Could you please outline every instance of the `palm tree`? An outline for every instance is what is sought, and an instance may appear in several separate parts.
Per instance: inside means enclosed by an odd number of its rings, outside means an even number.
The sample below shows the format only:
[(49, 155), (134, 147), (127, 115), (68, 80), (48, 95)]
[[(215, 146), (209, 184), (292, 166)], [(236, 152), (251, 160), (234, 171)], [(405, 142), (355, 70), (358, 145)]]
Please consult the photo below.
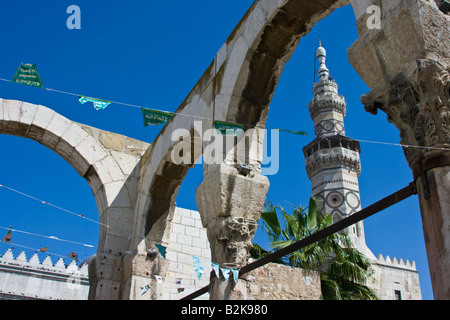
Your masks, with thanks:
[[(365, 285), (371, 276), (371, 263), (364, 255), (352, 246), (350, 239), (346, 234), (336, 233), (332, 235), (292, 253), (276, 262), (303, 269), (307, 272), (319, 271), (321, 276), (322, 298), (326, 300), (357, 300), (368, 299), (373, 300), (377, 299), (375, 293)], [(251, 252), (253, 258), (260, 258), (309, 236), (333, 224), (331, 214), (322, 214), (317, 210), (315, 198), (310, 198), (309, 208), (293, 207), (293, 214), (289, 214), (281, 207), (274, 206), (271, 202), (267, 202), (261, 216), (264, 229), (268, 236), (272, 249), (268, 252), (255, 243)], [(278, 208), (281, 212), (282, 222), (279, 218)]]

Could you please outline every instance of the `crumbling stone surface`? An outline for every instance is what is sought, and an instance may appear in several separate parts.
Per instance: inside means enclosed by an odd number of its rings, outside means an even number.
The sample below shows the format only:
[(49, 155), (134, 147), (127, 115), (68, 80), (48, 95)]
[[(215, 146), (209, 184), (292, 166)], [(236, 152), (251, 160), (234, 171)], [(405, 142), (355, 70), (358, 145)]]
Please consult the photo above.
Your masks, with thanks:
[(305, 270), (277, 264), (271, 263), (254, 270), (247, 274), (245, 283), (246, 291), (246, 299), (251, 300), (319, 300), (321, 296), (320, 274), (317, 272), (306, 273)]
[[(449, 187), (450, 158), (447, 150), (450, 146), (450, 98), (450, 18), (446, 12), (446, 1), (404, 0), (366, 0), (383, 7), (381, 29), (359, 28), (360, 37), (351, 47), (348, 52), (350, 62), (372, 91), (362, 96), (361, 101), (367, 111), (373, 114), (383, 111), (386, 115), (388, 120), (398, 128), (406, 159), (412, 171), (419, 196), (426, 247), (435, 299), (450, 299), (450, 240), (448, 214), (450, 207), (447, 198)], [(362, 11), (357, 16), (359, 26), (363, 26), (366, 17)]]

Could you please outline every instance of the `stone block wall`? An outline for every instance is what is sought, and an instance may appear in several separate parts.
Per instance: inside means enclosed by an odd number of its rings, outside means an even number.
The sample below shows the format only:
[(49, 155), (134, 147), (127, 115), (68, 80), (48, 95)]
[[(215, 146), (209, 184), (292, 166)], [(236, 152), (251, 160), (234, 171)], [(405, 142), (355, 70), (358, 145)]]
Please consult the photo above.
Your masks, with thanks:
[(321, 296), (321, 289), (320, 276), (318, 272), (306, 273), (303, 269), (293, 268), (283, 265), (271, 263), (254, 270), (246, 275), (247, 280), (245, 284), (246, 294), (243, 298), (247, 300), (319, 300)]
[[(177, 300), (209, 284), (211, 268), (211, 254), (206, 232), (201, 223), (200, 214), (196, 211), (180, 208), (176, 208), (171, 222), (170, 222), (163, 240), (163, 245), (167, 246), (167, 251), (166, 258), (169, 262), (168, 272), (161, 291), (160, 299), (169, 300)], [(193, 256), (198, 257), (202, 266), (205, 268), (203, 275), (200, 280), (198, 278), (193, 267)], [(198, 298), (198, 300), (205, 300), (209, 299), (209, 293)]]
[[(36, 254), (28, 260), (23, 252), (15, 258), (9, 249), (0, 259), (0, 299), (5, 299), (84, 300), (88, 298), (89, 287), (87, 262), (78, 268), (74, 262), (70, 265), (65, 265), (61, 258), (54, 265), (49, 256), (41, 262)], [(199, 213), (195, 211), (176, 207), (173, 217), (164, 236), (162, 245), (167, 246), (166, 259), (169, 264), (168, 271), (161, 285), (158, 285), (156, 298), (160, 300), (177, 300), (208, 285), (210, 280), (211, 266), (211, 253), (205, 230), (202, 225)], [(248, 273), (245, 280), (239, 280), (237, 287), (245, 300), (312, 300), (320, 298), (320, 281), (318, 275), (306, 275), (303, 270), (275, 264), (269, 264)], [(193, 256), (198, 257), (201, 264), (205, 269), (202, 277), (199, 280), (193, 267)], [(209, 300), (209, 294), (204, 294), (195, 300)]]
[[(166, 258), (169, 262), (168, 272), (158, 298), (166, 300), (177, 300), (209, 284), (210, 274), (212, 270), (211, 263), (211, 253), (205, 230), (202, 225), (200, 218), (200, 214), (196, 211), (180, 208), (176, 208), (164, 239), (167, 250)], [(237, 289), (242, 293), (242, 299), (247, 300), (319, 300), (321, 295), (320, 280), (318, 273), (306, 274), (304, 270), (292, 268), (277, 264), (268, 264), (247, 274), (246, 280), (239, 280)], [(194, 270), (192, 255), (200, 258), (201, 264), (205, 269), (203, 275), (199, 281)], [(209, 300), (209, 294), (205, 294), (195, 300)], [(178, 292), (178, 289), (183, 289), (183, 292)]]
[[(168, 271), (161, 284), (157, 286), (155, 298), (161, 300), (177, 300), (208, 285), (211, 271), (211, 253), (205, 229), (202, 227), (199, 212), (181, 208), (176, 208), (164, 236), (162, 245), (167, 246), (166, 259), (169, 265)], [(51, 299), (86, 300), (89, 290), (87, 261), (78, 268), (75, 263), (67, 266), (61, 258), (54, 265), (49, 256), (41, 262), (36, 254), (28, 260), (23, 252), (15, 258), (9, 249), (0, 259), (0, 299)], [(235, 288), (243, 300), (319, 300), (321, 295), (320, 278), (318, 273), (307, 274), (304, 270), (276, 264), (267, 264), (247, 274), (240, 280)], [(373, 261), (375, 283), (369, 284), (381, 300), (394, 300), (398, 298), (405, 300), (422, 300), (419, 276), (414, 262), (380, 257)], [(202, 277), (199, 280), (193, 267), (193, 256), (198, 257), (205, 269)], [(209, 294), (204, 294), (195, 300), (209, 300)], [(150, 298), (144, 296), (138, 298)]]

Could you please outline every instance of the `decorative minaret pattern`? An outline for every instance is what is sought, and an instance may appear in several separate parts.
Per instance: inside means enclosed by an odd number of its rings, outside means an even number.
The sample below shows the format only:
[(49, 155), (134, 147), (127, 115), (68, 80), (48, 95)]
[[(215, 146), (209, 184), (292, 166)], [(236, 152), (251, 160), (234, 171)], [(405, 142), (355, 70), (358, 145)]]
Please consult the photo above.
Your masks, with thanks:
[[(359, 211), (361, 207), (358, 178), (361, 171), (359, 142), (345, 136), (344, 119), (346, 112), (346, 103), (344, 97), (338, 94), (338, 84), (331, 78), (329, 70), (326, 65), (327, 51), (320, 45), (315, 54), (320, 64), (318, 72), (319, 80), (313, 87), (314, 98), (309, 104), (309, 111), (315, 127), (315, 138), (310, 144), (303, 148), (307, 173), (312, 184), (312, 193), (316, 198), (323, 213), (331, 213), (335, 222)], [(351, 237), (354, 246), (361, 251), (366, 251), (363, 223), (361, 222), (343, 231)]]

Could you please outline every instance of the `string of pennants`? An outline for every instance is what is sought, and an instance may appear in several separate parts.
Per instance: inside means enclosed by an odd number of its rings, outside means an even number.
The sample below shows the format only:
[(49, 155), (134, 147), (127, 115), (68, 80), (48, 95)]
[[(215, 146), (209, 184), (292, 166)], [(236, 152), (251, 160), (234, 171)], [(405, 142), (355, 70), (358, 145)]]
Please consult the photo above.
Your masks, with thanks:
[[(13, 78), (10, 82), (39, 88), (47, 90), (53, 90), (45, 88), (44, 84), (35, 64), (21, 64), (17, 70)], [(140, 107), (142, 112), (144, 127), (151, 125), (162, 125), (171, 120), (176, 115), (175, 113)], [(223, 135), (239, 135), (243, 131), (244, 125), (235, 123), (220, 121), (214, 121), (213, 124), (216, 130)], [(69, 94), (78, 96), (78, 99), (81, 104), (91, 102), (96, 110), (103, 110), (113, 103), (112, 101), (104, 100), (71, 93)], [(297, 135), (305, 136), (309, 135), (306, 132), (281, 129), (277, 129), (277, 130), (286, 132)], [(66, 93), (66, 92), (59, 91), (59, 92)]]
[[(12, 242), (12, 235), (13, 231), (21, 233), (24, 233), (55, 240), (73, 243), (89, 247), (93, 247), (92, 245), (61, 239), (54, 236), (47, 236), (14, 229), (10, 226), (9, 228), (2, 227), (0, 226), (1, 229), (6, 229), (8, 230), (2, 240), (2, 242), (16, 246), (30, 249), (41, 252), (47, 252), (48, 246), (38, 249), (30, 248), (13, 243)], [(227, 282), (231, 273), (236, 284), (238, 280), (239, 270), (232, 268), (221, 268), (217, 263), (211, 262), (212, 267), (217, 277), (220, 278), (220, 272)], [(201, 279), (205, 268), (200, 263), (200, 258), (193, 256), (193, 268), (199, 280)], [(156, 247), (161, 256), (166, 259), (167, 248), (159, 244), (155, 244)], [(71, 252), (67, 257), (78, 261), (78, 256), (76, 252)], [(181, 283), (181, 279), (177, 279), (178, 291), (180, 293), (184, 291), (184, 288), (180, 287)], [(31, 196), (5, 186), (1, 185), (1, 186), (28, 197), (32, 197)], [(150, 289), (150, 285), (141, 288), (141, 293), (144, 294)], [(162, 283), (162, 277), (158, 275), (154, 275), (158, 283)], [(35, 199), (45, 204), (50, 204), (41, 200)], [(66, 257), (58, 254), (50, 253), (59, 256)], [(62, 210), (67, 211), (67, 210), (57, 207)]]
[[(54, 91), (71, 95), (78, 96), (80, 103), (92, 102), (96, 110), (100, 110), (104, 109), (112, 103), (115, 103), (130, 106), (142, 109), (142, 113), (145, 127), (151, 125), (162, 125), (173, 118), (177, 113), (173, 113), (154, 109), (149, 109), (134, 105), (98, 99), (72, 93), (46, 88), (44, 86), (40, 75), (35, 64), (22, 64), (17, 70), (12, 81), (0, 78), (0, 80), (40, 88), (51, 91)], [(213, 124), (216, 129), (223, 135), (234, 135), (241, 133), (245, 125), (220, 121), (214, 121)], [(391, 143), (354, 139), (355, 140), (360, 142), (396, 146), (404, 148), (416, 148), (434, 150), (440, 150), (449, 151), (449, 148), (431, 147), (412, 145), (408, 145), (396, 143)], [(309, 136), (309, 134), (303, 131), (299, 131), (282, 129), (273, 129), (296, 135), (305, 136)], [(203, 117), (189, 116), (192, 117), (201, 118)]]
[[(221, 273), (226, 282), (230, 279), (230, 275), (232, 275), (233, 282), (237, 284), (239, 279), (239, 274), (240, 270), (235, 268), (226, 268), (220, 267), (218, 263), (211, 262), (212, 269), (213, 269), (216, 276), (219, 278)], [(198, 279), (201, 280), (204, 273), (205, 267), (201, 265), (200, 258), (192, 255), (193, 263), (193, 268)], [(166, 259), (167, 247), (155, 243), (156, 248), (163, 258)], [(176, 282), (178, 294), (184, 292), (184, 288), (180, 287), (182, 279), (177, 277)], [(151, 287), (151, 284), (141, 287), (141, 295), (143, 295), (149, 291)], [(163, 284), (163, 278), (159, 275), (154, 275), (157, 283)]]
[[(66, 257), (58, 254), (52, 253), (51, 253), (47, 251), (49, 247), (50, 246), (46, 246), (39, 249), (35, 249), (23, 246), (12, 242), (12, 232), (14, 231), (22, 233), (25, 233), (48, 238), (60, 241), (62, 241), (74, 243), (90, 247), (94, 247), (91, 245), (89, 245), (66, 240), (57, 238), (57, 237), (52, 236), (48, 237), (48, 236), (39, 235), (23, 231), (12, 229), (12, 226), (10, 226), (7, 232), (1, 241), (1, 242), (9, 244), (14, 246), (21, 247), (34, 250), (34, 251), (41, 252), (47, 252), (50, 254), (57, 255), (57, 256)], [(79, 261), (78, 260), (78, 254), (73, 251), (69, 253), (67, 257), (73, 260)], [(7, 228), (1, 227), (2, 229), (6, 229)]]
[[(229, 278), (230, 272), (233, 274), (233, 278), (236, 284), (238, 280), (239, 270), (234, 268), (220, 268), (219, 264), (212, 262), (211, 263), (212, 267), (217, 277), (220, 278), (220, 271), (226, 280), (230, 279)], [(204, 268), (205, 267), (200, 264), (200, 260), (197, 256), (192, 256), (193, 262), (193, 267), (196, 274), (199, 280), (200, 280), (204, 272)], [(158, 250), (158, 251), (164, 259), (166, 259), (166, 255), (167, 249), (166, 247), (155, 243), (155, 245)]]

